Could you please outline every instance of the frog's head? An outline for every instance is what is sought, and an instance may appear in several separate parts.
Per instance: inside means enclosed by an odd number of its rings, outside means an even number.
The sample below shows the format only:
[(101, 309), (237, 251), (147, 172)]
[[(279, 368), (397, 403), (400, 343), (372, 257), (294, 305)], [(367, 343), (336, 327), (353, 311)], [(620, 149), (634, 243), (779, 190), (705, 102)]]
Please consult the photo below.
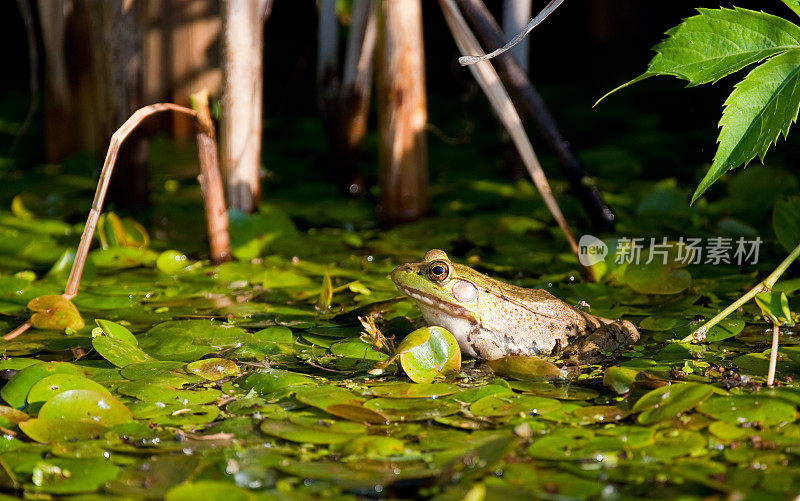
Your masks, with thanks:
[(405, 264), (397, 267), (391, 274), (391, 278), (401, 290), (422, 305), (437, 307), (448, 305), (470, 310), (476, 305), (479, 293), (480, 281), (482, 275), (469, 267), (452, 263), (445, 252), (436, 248), (427, 252), (422, 262)]

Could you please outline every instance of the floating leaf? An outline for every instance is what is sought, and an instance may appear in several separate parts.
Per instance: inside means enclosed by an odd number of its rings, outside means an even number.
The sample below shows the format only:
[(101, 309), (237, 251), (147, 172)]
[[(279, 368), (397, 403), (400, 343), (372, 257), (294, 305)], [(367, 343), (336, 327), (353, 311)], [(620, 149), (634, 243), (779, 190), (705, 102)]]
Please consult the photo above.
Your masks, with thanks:
[(63, 330), (69, 329), (77, 331), (83, 328), (85, 324), (79, 312), (72, 302), (59, 295), (45, 295), (34, 298), (26, 305), (29, 309), (35, 312), (31, 317), (30, 321), (33, 326), (40, 329)]
[(75, 459), (51, 458), (44, 461), (37, 462), (32, 472), (33, 491), (57, 494), (71, 494), (95, 491), (107, 482), (114, 479), (120, 473), (120, 468), (106, 459)]
[(207, 480), (201, 480), (180, 485), (170, 489), (166, 494), (165, 501), (196, 501), (199, 499), (206, 501), (250, 501), (256, 499), (254, 495), (248, 491), (226, 482)]
[(246, 389), (252, 389), (261, 394), (267, 394), (285, 388), (300, 385), (317, 384), (314, 379), (305, 375), (279, 369), (264, 369), (249, 373), (242, 382), (241, 386)]
[(609, 387), (619, 394), (627, 393), (641, 371), (635, 368), (616, 366), (605, 368), (603, 375), (603, 384)]
[(213, 381), (236, 376), (240, 373), (239, 368), (236, 363), (230, 360), (222, 358), (210, 358), (205, 360), (198, 360), (187, 365), (187, 371), (200, 376), (208, 380)]
[(794, 406), (785, 402), (770, 397), (748, 396), (738, 396), (716, 397), (709, 399), (698, 407), (699, 411), (716, 419), (736, 423), (760, 423), (765, 426), (791, 422), (797, 418), (797, 413)]
[(630, 412), (622, 409), (616, 406), (608, 406), (603, 405), (599, 406), (592, 406), (582, 407), (572, 412), (582, 423), (604, 423), (620, 421), (630, 415)]
[(114, 397), (102, 392), (87, 390), (68, 390), (54, 396), (43, 405), (37, 416), (41, 419), (90, 422), (104, 426), (112, 426), (127, 422), (132, 420), (132, 413), (127, 407)]
[(526, 356), (512, 355), (493, 360), (486, 362), (496, 375), (506, 377), (512, 377), (516, 379), (537, 381), (546, 380), (555, 380), (565, 378), (566, 372), (547, 360), (532, 356)]
[(39, 403), (43, 403), (47, 401), (52, 397), (67, 390), (91, 390), (100, 393), (105, 394), (110, 397), (111, 393), (103, 386), (85, 377), (75, 374), (54, 374), (39, 381), (32, 386), (28, 394), (27, 399), (29, 404)]
[(418, 383), (429, 383), (438, 377), (458, 372), (461, 365), (461, 353), (458, 343), (450, 332), (441, 327), (432, 326), (418, 329), (407, 335), (397, 347), (396, 351), (403, 369), (411, 380)]
[(357, 422), (384, 423), (389, 420), (386, 416), (375, 410), (366, 408), (362, 405), (366, 400), (341, 387), (324, 385), (326, 386), (309, 387), (311, 386), (297, 388), (295, 395), (297, 400), (308, 405), (321, 409), (330, 414)]
[(170, 274), (174, 274), (184, 270), (189, 266), (190, 262), (186, 255), (176, 250), (167, 250), (158, 255), (156, 262), (156, 267), (162, 272)]
[(344, 443), (366, 433), (366, 427), (357, 423), (326, 420), (319, 420), (312, 422), (295, 423), (288, 421), (265, 421), (260, 428), (264, 433), (294, 442), (317, 444), (337, 444)]
[(696, 383), (687, 383), (683, 384), (674, 384), (660, 387), (647, 393), (636, 402), (632, 409), (632, 413), (641, 413), (638, 417), (638, 422), (642, 424), (651, 424), (676, 417), (682, 413), (692, 409), (702, 402), (713, 393), (713, 389), (708, 385)]
[(386, 416), (392, 421), (419, 421), (454, 414), (460, 410), (461, 406), (456, 402), (450, 400), (434, 399), (423, 399), (415, 398), (411, 399), (393, 398), (375, 398), (367, 401), (364, 405), (367, 408), (377, 411)]
[(121, 340), (135, 346), (138, 345), (138, 340), (126, 327), (118, 323), (102, 319), (96, 319), (95, 321), (105, 335), (109, 337)]
[(371, 386), (368, 391), (371, 395), (388, 398), (436, 398), (452, 394), (458, 391), (459, 387), (450, 383), (423, 383), (415, 384), (402, 382), (382, 385)]
[(728, 317), (722, 320), (710, 329), (708, 331), (705, 338), (707, 342), (716, 342), (736, 336), (742, 331), (745, 326), (745, 322), (741, 319)]
[(19, 423), (20, 429), (29, 437), (37, 442), (46, 443), (52, 443), (66, 441), (91, 440), (101, 438), (109, 430), (104, 426), (91, 422), (75, 421), (67, 421), (60, 419), (35, 418)]
[(488, 417), (507, 416), (517, 414), (535, 415), (551, 412), (561, 407), (561, 403), (557, 400), (548, 398), (525, 395), (493, 395), (482, 398), (471, 405), (469, 410), (472, 415), (482, 417)]
[(634, 290), (644, 294), (676, 294), (684, 290), (690, 285), (692, 278), (690, 273), (683, 268), (692, 260), (692, 255), (688, 247), (677, 242), (669, 242), (659, 249), (657, 255), (654, 247), (643, 252), (638, 260), (628, 264), (623, 275), (624, 282)]
[(100, 336), (92, 338), (92, 346), (101, 356), (117, 367), (125, 367), (134, 364), (154, 360), (150, 356), (136, 346), (122, 340), (106, 336)]
[(28, 394), (33, 386), (39, 381), (50, 375), (57, 374), (79, 374), (78, 368), (72, 364), (64, 362), (51, 362), (45, 363), (34, 364), (24, 368), (15, 374), (0, 390), (0, 396), (12, 407), (21, 408), (26, 404)]

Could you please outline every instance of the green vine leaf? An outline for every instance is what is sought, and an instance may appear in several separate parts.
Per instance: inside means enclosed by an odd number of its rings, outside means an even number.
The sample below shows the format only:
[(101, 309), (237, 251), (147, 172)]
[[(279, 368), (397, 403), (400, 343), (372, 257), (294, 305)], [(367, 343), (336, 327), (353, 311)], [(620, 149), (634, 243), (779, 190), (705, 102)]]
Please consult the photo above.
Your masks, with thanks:
[(800, 0), (781, 0), (784, 4), (796, 14), (800, 17)]
[(725, 108), (720, 124), (722, 129), (718, 139), (719, 146), (712, 165), (709, 171), (701, 182), (692, 198), (692, 203), (727, 171), (741, 165), (745, 166), (758, 155), (762, 162), (769, 147), (776, 142), (781, 134), (786, 138), (790, 126), (796, 121), (800, 104), (800, 50), (791, 50), (770, 59), (750, 72), (736, 87), (725, 103)]

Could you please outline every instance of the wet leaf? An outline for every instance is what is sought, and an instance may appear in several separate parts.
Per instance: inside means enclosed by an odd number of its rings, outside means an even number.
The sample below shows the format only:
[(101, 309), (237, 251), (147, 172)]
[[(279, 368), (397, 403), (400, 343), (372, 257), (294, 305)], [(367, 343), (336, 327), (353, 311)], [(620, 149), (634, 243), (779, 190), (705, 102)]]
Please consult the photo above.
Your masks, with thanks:
[(415, 398), (411, 399), (395, 398), (375, 398), (365, 402), (364, 407), (377, 411), (386, 416), (392, 421), (419, 421), (454, 414), (460, 410), (461, 406), (457, 403), (450, 400), (434, 399), (425, 399)]
[(512, 355), (489, 361), (487, 363), (497, 376), (512, 377), (516, 379), (536, 381), (547, 380), (555, 380), (565, 378), (566, 373), (561, 369), (551, 362), (534, 356), (524, 356)]
[(12, 407), (21, 408), (26, 404), (28, 394), (33, 386), (39, 381), (50, 375), (57, 374), (69, 374), (78, 375), (79, 371), (77, 367), (71, 364), (63, 362), (51, 362), (47, 363), (34, 364), (24, 368), (15, 374), (0, 390), (0, 396)]
[(40, 419), (89, 422), (103, 426), (112, 426), (132, 420), (132, 413), (127, 407), (114, 397), (102, 392), (81, 389), (62, 392), (49, 399), (41, 408), (38, 415)]
[(422, 327), (407, 335), (396, 349), (402, 368), (411, 380), (418, 383), (429, 383), (439, 377), (458, 372), (461, 366), (461, 353), (458, 343), (450, 332), (441, 327)]
[(637, 400), (632, 409), (632, 413), (639, 413), (638, 422), (642, 424), (651, 424), (673, 418), (697, 406), (713, 393), (713, 389), (707, 385), (695, 383), (686, 383), (663, 386), (649, 392)]
[(164, 273), (173, 274), (183, 271), (188, 267), (190, 263), (186, 255), (176, 250), (167, 250), (158, 255), (156, 262), (156, 267)]
[(40, 329), (61, 330), (71, 329), (76, 331), (82, 329), (85, 324), (80, 314), (75, 306), (70, 301), (59, 295), (45, 295), (34, 298), (26, 305), (29, 309), (35, 312), (31, 317), (30, 321), (33, 326)]
[(74, 421), (66, 421), (59, 419), (37, 418), (35, 419), (29, 419), (19, 424), (20, 429), (30, 438), (38, 442), (45, 443), (52, 443), (66, 441), (88, 440), (99, 439), (109, 430), (104, 426), (92, 422)]
[(167, 492), (165, 498), (166, 501), (196, 501), (200, 499), (207, 501), (250, 501), (256, 499), (254, 495), (246, 490), (226, 482), (207, 480), (201, 480), (184, 484), (174, 487)]
[(366, 433), (366, 426), (350, 422), (341, 422), (329, 420), (323, 420), (307, 421), (296, 423), (288, 421), (266, 421), (262, 423), (260, 429), (266, 434), (294, 442), (317, 444), (338, 444), (347, 442)]
[(92, 339), (92, 346), (101, 356), (117, 367), (125, 367), (130, 365), (154, 360), (148, 355), (136, 346), (122, 340), (103, 335)]
[(789, 307), (788, 299), (785, 293), (781, 292), (762, 292), (755, 295), (755, 300), (763, 315), (773, 324), (780, 325), (792, 323), (792, 313)]
[(225, 378), (237, 376), (240, 372), (239, 368), (236, 363), (230, 360), (222, 358), (211, 358), (204, 360), (198, 360), (187, 365), (187, 371), (211, 381), (217, 381)]
[(475, 416), (486, 417), (508, 416), (517, 414), (534, 415), (543, 414), (554, 411), (561, 407), (561, 403), (557, 400), (541, 397), (525, 395), (492, 395), (480, 399), (472, 404), (469, 408), (470, 413)]
[(107, 482), (114, 479), (120, 472), (119, 467), (105, 459), (63, 459), (54, 458), (36, 463), (32, 473), (33, 491), (57, 494), (73, 494), (94, 491)]
[(301, 385), (316, 384), (315, 380), (305, 375), (279, 369), (264, 369), (249, 373), (242, 382), (241, 386), (246, 389), (252, 389), (261, 394), (268, 394), (275, 391), (289, 387)]
[(85, 377), (75, 374), (53, 374), (42, 379), (32, 386), (27, 396), (28, 403), (30, 404), (47, 402), (51, 397), (68, 390), (91, 390), (111, 397), (111, 393), (103, 386)]
[(380, 397), (391, 398), (434, 398), (449, 395), (454, 393), (460, 389), (456, 385), (449, 383), (421, 383), (417, 384), (400, 382), (402, 383), (396, 383), (372, 386), (368, 389), (369, 394)]
[(386, 416), (375, 410), (366, 408), (362, 405), (366, 400), (341, 387), (325, 385), (314, 387), (308, 386), (297, 389), (295, 395), (298, 401), (320, 409), (332, 415), (357, 422), (384, 423), (389, 420)]
[(134, 346), (138, 345), (138, 340), (126, 327), (118, 323), (102, 319), (96, 319), (95, 321), (105, 335), (128, 343)]
[(615, 406), (587, 406), (575, 410), (572, 413), (584, 423), (603, 423), (620, 421), (630, 415), (630, 412)]
[(699, 411), (716, 419), (734, 423), (760, 423), (765, 426), (791, 422), (797, 418), (797, 413), (794, 406), (774, 398), (742, 395), (738, 396), (716, 397), (709, 399), (698, 407)]

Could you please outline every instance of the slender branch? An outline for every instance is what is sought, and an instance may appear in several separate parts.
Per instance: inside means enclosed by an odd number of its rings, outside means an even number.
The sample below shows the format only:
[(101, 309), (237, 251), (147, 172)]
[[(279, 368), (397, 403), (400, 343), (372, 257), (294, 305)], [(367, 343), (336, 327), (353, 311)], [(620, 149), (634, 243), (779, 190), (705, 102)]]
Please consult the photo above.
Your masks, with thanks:
[[(221, 180), (218, 167), (214, 172), (215, 161), (210, 158), (216, 151), (216, 144), (213, 138), (213, 125), (208, 114), (206, 96), (206, 108), (200, 112), (200, 117), (194, 110), (170, 103), (159, 103), (143, 107), (133, 113), (123, 125), (112, 135), (106, 157), (101, 171), (91, 209), (87, 219), (65, 289), (62, 296), (69, 301), (77, 295), (82, 274), (116, 161), (121, 145), (134, 129), (146, 118), (158, 112), (170, 110), (197, 118), (196, 125), (198, 129), (198, 146), (203, 182), (203, 189), (208, 219), (211, 255), (223, 259), (228, 259), (230, 255), (227, 232), (227, 220), (223, 223), (220, 218), (225, 217), (224, 200), (221, 195)], [(31, 321), (27, 321), (2, 338), (6, 340), (12, 340), (31, 327)]]
[[(534, 183), (569, 244), (573, 254), (578, 255), (577, 243), (553, 195), (547, 179), (530, 142), (517, 112), (491, 63), (486, 60), (468, 67), (486, 95), (512, 139)], [(453, 0), (438, 0), (460, 52), (477, 54), (483, 51), (458, 10)], [(585, 268), (589, 277), (594, 279), (592, 268)]]
[(792, 251), (778, 266), (770, 275), (710, 320), (681, 340), (681, 342), (704, 341), (708, 330), (741, 306), (761, 292), (770, 292), (779, 278), (800, 255), (800, 243)]
[(72, 299), (77, 293), (81, 277), (93, 235), (99, 218), (118, 153), (121, 145), (128, 136), (142, 120), (151, 115), (163, 111), (170, 110), (187, 114), (194, 117), (196, 113), (188, 108), (170, 103), (158, 103), (138, 109), (112, 136), (107, 154), (101, 172), (90, 212), (84, 229), (63, 296), (67, 299)]
[(29, 320), (28, 320), (3, 337), (4, 340), (9, 341), (15, 338), (29, 329), (32, 325)]
[(769, 367), (768, 371), (767, 384), (769, 386), (773, 386), (776, 367), (777, 361), (778, 347), (779, 333), (779, 324), (773, 324), (773, 333)]

